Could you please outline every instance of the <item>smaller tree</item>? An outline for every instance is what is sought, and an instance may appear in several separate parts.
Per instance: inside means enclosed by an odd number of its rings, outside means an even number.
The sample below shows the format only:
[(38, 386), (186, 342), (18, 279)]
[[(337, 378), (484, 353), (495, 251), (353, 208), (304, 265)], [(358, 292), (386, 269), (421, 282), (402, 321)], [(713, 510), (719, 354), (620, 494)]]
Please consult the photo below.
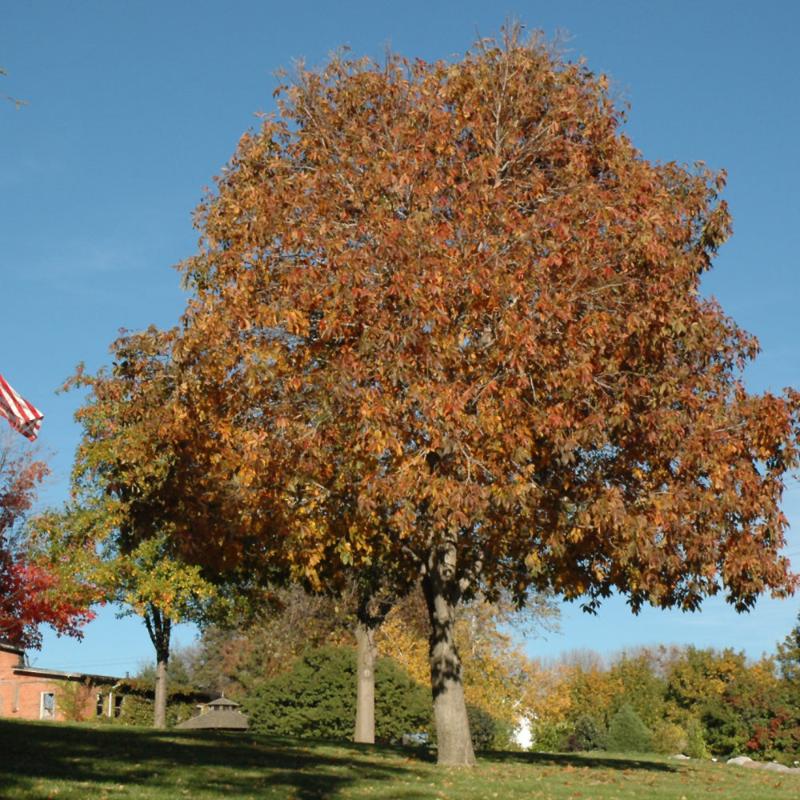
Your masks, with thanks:
[(124, 613), (135, 614), (142, 618), (156, 653), (154, 727), (166, 727), (166, 709), (168, 693), (167, 669), (170, 656), (171, 636), (174, 625), (186, 621), (201, 621), (216, 596), (215, 587), (202, 577), (199, 567), (185, 564), (171, 554), (166, 536), (142, 541), (133, 551), (119, 555), (111, 564), (110, 595), (127, 609)]
[(175, 417), (172, 402), (180, 380), (172, 358), (173, 331), (161, 331), (152, 327), (142, 333), (124, 334), (112, 345), (113, 365), (88, 376), (80, 366), (65, 388), (89, 388), (89, 398), (75, 415), (84, 430), (72, 474), (73, 505), (56, 520), (54, 540), (64, 543), (82, 541), (97, 555), (96, 576), (109, 601), (117, 602), (142, 617), (156, 652), (155, 727), (166, 726), (167, 672), (172, 628), (177, 622), (203, 619), (218, 593), (201, 566), (192, 560), (191, 532), (216, 519), (192, 490), (195, 462), (185, 456), (173, 437), (168, 435)]
[(776, 659), (779, 670), (782, 677), (794, 692), (800, 706), (800, 614), (798, 614), (797, 625), (792, 629), (783, 642), (778, 644)]

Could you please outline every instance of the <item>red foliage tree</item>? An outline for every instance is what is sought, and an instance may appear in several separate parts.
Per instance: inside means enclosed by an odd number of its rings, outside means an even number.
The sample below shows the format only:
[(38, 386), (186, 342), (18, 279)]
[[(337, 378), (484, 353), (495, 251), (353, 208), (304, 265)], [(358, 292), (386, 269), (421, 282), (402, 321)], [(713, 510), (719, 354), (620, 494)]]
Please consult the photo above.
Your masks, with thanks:
[(9, 445), (0, 445), (0, 638), (24, 648), (39, 647), (41, 643), (40, 625), (48, 624), (61, 634), (80, 636), (80, 627), (93, 617), (81, 592), (71, 583), (68, 564), (51, 564), (37, 563), (27, 551), (21, 524), (35, 499), (38, 486), (48, 472), (47, 466), (27, 453), (18, 453)]

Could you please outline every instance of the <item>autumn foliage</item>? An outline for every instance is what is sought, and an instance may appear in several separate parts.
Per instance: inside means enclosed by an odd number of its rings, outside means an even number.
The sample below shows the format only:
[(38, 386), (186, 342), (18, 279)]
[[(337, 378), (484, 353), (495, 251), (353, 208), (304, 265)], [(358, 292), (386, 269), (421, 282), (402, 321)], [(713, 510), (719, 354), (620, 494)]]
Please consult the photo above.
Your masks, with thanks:
[(41, 563), (28, 549), (26, 539), (19, 527), (35, 500), (37, 488), (49, 471), (43, 461), (36, 460), (28, 453), (19, 453), (9, 444), (0, 444), (0, 638), (23, 648), (38, 647), (41, 641), (40, 626), (46, 623), (61, 634), (80, 635), (80, 627), (92, 617), (83, 588), (73, 583), (68, 563)]
[(644, 603), (695, 610), (705, 596), (723, 590), (737, 609), (747, 609), (764, 590), (784, 595), (796, 585), (781, 551), (786, 523), (780, 507), (786, 472), (797, 464), (798, 396), (750, 395), (740, 375), (758, 344), (700, 292), (701, 279), (732, 226), (720, 196), (725, 174), (644, 159), (625, 135), (605, 79), (511, 29), (500, 43), (481, 41), (460, 61), (432, 63), (389, 56), (384, 63), (335, 57), (322, 71), (300, 70), (292, 83), (279, 89), (278, 113), (242, 138), (234, 158), (197, 214), (202, 250), (183, 267), (191, 298), (174, 356), (182, 363), (180, 433), (204, 468), (206, 497), (236, 497), (248, 547), (229, 534), (227, 553), (252, 555), (254, 538), (264, 558), (284, 559), (294, 576), (322, 589), (351, 572), (380, 567), (396, 586), (422, 579), (432, 625), (431, 666), (442, 760), (469, 764), (472, 755), (464, 729), (460, 666), (453, 638), (453, 608), (480, 588), (490, 596), (504, 588), (522, 604), (530, 590), (552, 590), (593, 610), (612, 590), (626, 594), (634, 611)]

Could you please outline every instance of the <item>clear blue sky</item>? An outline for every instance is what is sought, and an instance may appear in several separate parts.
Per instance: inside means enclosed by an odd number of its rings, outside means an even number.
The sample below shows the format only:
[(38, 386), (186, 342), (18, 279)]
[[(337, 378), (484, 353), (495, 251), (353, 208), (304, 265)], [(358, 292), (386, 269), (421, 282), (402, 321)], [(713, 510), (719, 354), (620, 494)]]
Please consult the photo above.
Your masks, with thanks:
[[(619, 95), (632, 105), (627, 131), (650, 159), (705, 162), (729, 170), (728, 200), (734, 213), (735, 233), (705, 286), (742, 325), (759, 336), (764, 353), (747, 374), (752, 389), (800, 387), (797, 240), (800, 112), (796, 52), (800, 5), (790, 0), (761, 2), (605, 0), (530, 2), (418, 2), (279, 2), (232, 0), (29, 2), (0, 2), (0, 64), (10, 75), (0, 80), (0, 93), (28, 100), (26, 108), (0, 107), (0, 371), (47, 415), (39, 442), (55, 471), (43, 499), (54, 504), (66, 497), (70, 465), (79, 432), (71, 417), (78, 398), (53, 394), (79, 361), (98, 367), (118, 329), (173, 324), (184, 306), (173, 265), (193, 252), (197, 241), (190, 214), (212, 178), (231, 155), (241, 132), (256, 124), (255, 113), (272, 109), (273, 72), (299, 58), (319, 65), (330, 51), (345, 43), (356, 53), (380, 56), (387, 47), (428, 60), (458, 57), (478, 35), (494, 35), (508, 15), (549, 34), (566, 31), (568, 52), (611, 76)], [(566, 606), (560, 634), (528, 644), (531, 654), (548, 655), (587, 646), (606, 652), (641, 643), (665, 642), (737, 647), (757, 656), (789, 632), (800, 605), (796, 599), (781, 603), (765, 600), (749, 616), (737, 616), (721, 602), (710, 602), (698, 616), (649, 611), (633, 619), (622, 602), (610, 602), (594, 619)], [(47, 635), (42, 653), (33, 655), (39, 665), (123, 674), (153, 654), (142, 625), (133, 619), (118, 625), (109, 609), (89, 627), (83, 644)], [(800, 490), (793, 485), (786, 497), (786, 510), (794, 525), (788, 549), (800, 569)]]

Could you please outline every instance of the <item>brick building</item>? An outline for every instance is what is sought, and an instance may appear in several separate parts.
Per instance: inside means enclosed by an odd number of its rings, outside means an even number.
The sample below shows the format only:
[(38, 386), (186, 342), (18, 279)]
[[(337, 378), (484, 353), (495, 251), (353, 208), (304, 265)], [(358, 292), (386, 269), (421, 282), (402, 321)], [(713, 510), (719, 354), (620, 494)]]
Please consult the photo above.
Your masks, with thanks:
[(81, 720), (103, 715), (118, 716), (123, 696), (113, 691), (119, 681), (117, 677), (60, 671), (26, 665), (24, 651), (7, 643), (0, 642), (0, 717), (30, 720)]

